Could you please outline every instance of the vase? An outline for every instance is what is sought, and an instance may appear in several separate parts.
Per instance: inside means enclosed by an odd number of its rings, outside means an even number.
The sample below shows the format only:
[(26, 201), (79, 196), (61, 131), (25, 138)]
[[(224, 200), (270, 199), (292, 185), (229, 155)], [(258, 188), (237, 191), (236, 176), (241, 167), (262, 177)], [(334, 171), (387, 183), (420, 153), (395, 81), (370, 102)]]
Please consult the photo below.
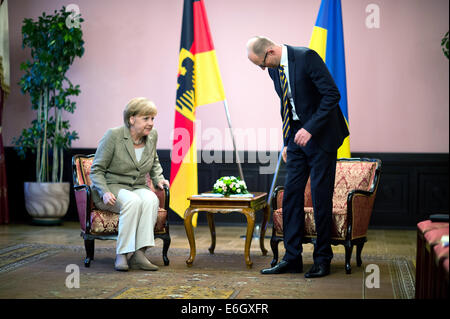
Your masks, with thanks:
[(24, 186), (25, 206), (27, 211), (32, 218), (32, 223), (42, 225), (58, 225), (62, 223), (62, 219), (66, 214), (68, 209), (70, 198), (70, 183), (49, 183), (25, 182)]

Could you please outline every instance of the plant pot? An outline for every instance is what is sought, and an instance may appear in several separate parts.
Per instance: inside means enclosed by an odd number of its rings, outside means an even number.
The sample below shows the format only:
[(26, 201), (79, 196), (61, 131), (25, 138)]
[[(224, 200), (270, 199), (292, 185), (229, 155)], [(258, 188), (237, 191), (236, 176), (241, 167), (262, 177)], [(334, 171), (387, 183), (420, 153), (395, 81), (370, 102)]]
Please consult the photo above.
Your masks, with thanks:
[(24, 184), (25, 206), (27, 211), (32, 218), (32, 222), (35, 224), (44, 225), (57, 225), (62, 223), (62, 219), (66, 214), (68, 209), (70, 198), (70, 183), (49, 183), (25, 182)]

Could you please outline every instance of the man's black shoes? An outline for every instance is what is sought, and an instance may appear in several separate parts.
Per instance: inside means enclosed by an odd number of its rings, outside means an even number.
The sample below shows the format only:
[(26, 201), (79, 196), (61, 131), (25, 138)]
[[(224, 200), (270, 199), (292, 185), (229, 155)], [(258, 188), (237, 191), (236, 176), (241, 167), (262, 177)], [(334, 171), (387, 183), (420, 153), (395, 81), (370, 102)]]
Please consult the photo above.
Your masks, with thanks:
[(261, 274), (274, 274), (293, 273), (302, 273), (303, 271), (303, 264), (301, 263), (294, 263), (282, 260), (278, 264), (273, 267), (261, 270)]
[[(303, 263), (295, 263), (282, 260), (282, 261), (273, 267), (261, 270), (261, 274), (273, 274), (294, 273), (303, 273)], [(303, 276), (306, 278), (317, 278), (326, 276), (330, 274), (330, 264), (320, 264), (316, 265), (314, 264), (308, 272)]]
[(317, 265), (313, 265), (311, 269), (306, 273), (304, 274), (305, 278), (314, 278), (323, 277), (329, 275), (330, 271), (330, 265), (328, 264), (321, 264)]

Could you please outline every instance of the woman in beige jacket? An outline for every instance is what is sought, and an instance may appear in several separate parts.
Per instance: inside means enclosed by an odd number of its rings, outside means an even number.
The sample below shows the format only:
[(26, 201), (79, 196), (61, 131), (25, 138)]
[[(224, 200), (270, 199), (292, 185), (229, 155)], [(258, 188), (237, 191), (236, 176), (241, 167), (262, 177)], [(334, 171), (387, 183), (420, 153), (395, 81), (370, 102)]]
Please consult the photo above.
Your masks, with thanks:
[[(154, 227), (156, 222), (159, 203), (158, 197), (146, 186), (146, 174), (149, 173), (153, 183), (157, 187), (162, 188), (169, 183), (164, 177), (156, 150), (157, 138), (157, 133), (153, 126), (154, 119), (157, 113), (156, 105), (146, 98), (134, 98), (127, 105), (124, 111), (124, 126), (109, 129), (102, 138), (97, 149), (91, 170), (90, 176), (93, 184), (93, 199), (97, 208), (119, 213), (119, 222), (116, 252), (115, 269), (119, 271), (125, 271), (129, 269), (158, 270), (157, 266), (152, 264), (145, 256), (145, 249), (154, 246)], [(128, 263), (127, 255), (132, 255)]]

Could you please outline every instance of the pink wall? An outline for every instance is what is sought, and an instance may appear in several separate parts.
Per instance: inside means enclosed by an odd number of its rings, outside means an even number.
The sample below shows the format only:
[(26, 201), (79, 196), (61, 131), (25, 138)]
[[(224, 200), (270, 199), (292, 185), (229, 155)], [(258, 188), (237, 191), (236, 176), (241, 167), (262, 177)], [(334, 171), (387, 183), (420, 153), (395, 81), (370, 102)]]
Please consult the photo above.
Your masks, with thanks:
[[(449, 0), (378, 0), (374, 1), (354, 0), (342, 0), (346, 57), (351, 150), (355, 152), (398, 152), (449, 153), (449, 63), (441, 51), (440, 40), (449, 28)], [(12, 92), (4, 110), (3, 132), (5, 145), (12, 146), (11, 141), (32, 119), (28, 97), (21, 95), (17, 82), (22, 74), (18, 65), (27, 58), (28, 52), (21, 49), (21, 25), (25, 17), (38, 17), (43, 11), (50, 13), (64, 5), (74, 3), (78, 5), (85, 20), (82, 26), (85, 42), (85, 55), (74, 63), (69, 75), (73, 83), (81, 85), (82, 94), (77, 98), (77, 111), (70, 118), (73, 128), (79, 133), (80, 139), (74, 143), (73, 147), (94, 148), (108, 127), (121, 125), (123, 108), (129, 99), (136, 96), (147, 96), (157, 104), (159, 112), (155, 125), (159, 132), (159, 149), (172, 149), (170, 134), (173, 128), (179, 43), (181, 34), (182, 0), (151, 1), (147, 0), (78, 0), (74, 1), (42, 0), (11, 0), (9, 6), (11, 73)], [(247, 61), (245, 43), (252, 35), (265, 34), (278, 42), (302, 46), (308, 45), (320, 4), (319, 0), (285, 0), (276, 2), (265, 0), (205, 0), (206, 7), (238, 146), (242, 150), (278, 150), (281, 146), (279, 103), (269, 76)], [(197, 109), (197, 119), (201, 122), (198, 146), (204, 149), (232, 149), (223, 104), (216, 103)], [(366, 16), (365, 7), (371, 3), (377, 4), (380, 9), (380, 29), (368, 29), (365, 24)]]

